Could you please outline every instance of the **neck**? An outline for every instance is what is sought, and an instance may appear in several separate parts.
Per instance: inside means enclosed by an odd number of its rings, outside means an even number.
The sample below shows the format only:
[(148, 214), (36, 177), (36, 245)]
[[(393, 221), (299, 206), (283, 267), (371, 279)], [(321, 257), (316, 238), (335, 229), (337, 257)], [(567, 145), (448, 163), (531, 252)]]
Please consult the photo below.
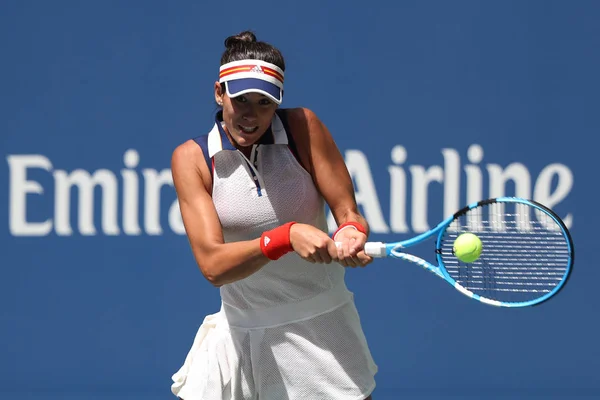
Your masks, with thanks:
[(252, 150), (253, 145), (247, 146), (240, 146), (234, 139), (230, 133), (226, 125), (224, 123), (223, 125), (223, 130), (225, 131), (227, 138), (232, 145), (243, 154), (248, 158), (250, 158)]

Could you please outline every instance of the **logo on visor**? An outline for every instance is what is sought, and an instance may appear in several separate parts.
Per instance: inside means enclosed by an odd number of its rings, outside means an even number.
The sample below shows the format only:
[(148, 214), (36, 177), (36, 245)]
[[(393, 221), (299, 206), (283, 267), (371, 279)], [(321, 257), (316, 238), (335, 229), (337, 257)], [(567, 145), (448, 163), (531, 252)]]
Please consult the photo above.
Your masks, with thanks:
[(257, 65), (251, 69), (251, 72), (262, 73), (264, 74), (264, 72), (262, 68), (258, 65)]

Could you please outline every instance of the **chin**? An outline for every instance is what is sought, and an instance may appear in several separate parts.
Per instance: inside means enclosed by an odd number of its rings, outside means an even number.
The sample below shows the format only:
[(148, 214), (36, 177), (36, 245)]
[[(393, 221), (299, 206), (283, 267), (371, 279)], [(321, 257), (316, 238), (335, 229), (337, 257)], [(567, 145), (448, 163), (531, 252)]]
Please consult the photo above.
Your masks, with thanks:
[(252, 136), (254, 137), (247, 137), (250, 135), (240, 135), (236, 140), (238, 145), (244, 147), (249, 147), (256, 143), (259, 139), (261, 135)]

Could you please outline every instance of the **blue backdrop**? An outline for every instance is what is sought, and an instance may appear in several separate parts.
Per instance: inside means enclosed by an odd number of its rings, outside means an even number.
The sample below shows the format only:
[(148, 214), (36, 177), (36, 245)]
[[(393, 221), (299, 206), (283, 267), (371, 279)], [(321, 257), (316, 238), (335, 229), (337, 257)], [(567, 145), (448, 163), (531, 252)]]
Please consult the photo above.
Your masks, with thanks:
[[(180, 366), (204, 316), (219, 309), (218, 290), (207, 283), (196, 266), (183, 231), (169, 172), (171, 152), (179, 143), (210, 130), (214, 108), (213, 88), (225, 37), (249, 29), (280, 48), (287, 60), (285, 107), (307, 106), (317, 113), (332, 132), (353, 175), (359, 201), (373, 229), (372, 240), (400, 240), (421, 232), (469, 201), (502, 194), (532, 197), (552, 206), (571, 228), (576, 248), (576, 266), (568, 287), (555, 299), (537, 308), (518, 310), (497, 309), (468, 300), (429, 273), (404, 263), (380, 259), (366, 269), (346, 271), (379, 369), (375, 400), (453, 396), (491, 398), (600, 396), (599, 302), (595, 288), (600, 275), (594, 255), (597, 214), (593, 210), (598, 197), (595, 135), (599, 133), (600, 3), (593, 1), (440, 1), (299, 2), (105, 1), (4, 1), (0, 13), (0, 188), (0, 399), (170, 399), (170, 377)], [(433, 244), (415, 252), (433, 258)]]

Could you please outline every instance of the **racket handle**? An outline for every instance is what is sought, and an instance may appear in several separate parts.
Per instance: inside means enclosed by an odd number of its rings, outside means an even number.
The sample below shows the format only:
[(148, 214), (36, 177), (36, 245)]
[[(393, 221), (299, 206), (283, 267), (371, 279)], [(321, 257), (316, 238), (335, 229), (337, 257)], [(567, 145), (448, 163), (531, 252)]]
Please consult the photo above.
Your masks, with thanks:
[(364, 248), (365, 254), (366, 254), (374, 258), (380, 258), (385, 257), (387, 256), (387, 252), (385, 243), (381, 242), (366, 242)]
[[(364, 252), (369, 256), (375, 258), (379, 258), (386, 257), (387, 255), (386, 247), (385, 243), (381, 242), (366, 242), (364, 248)], [(340, 242), (334, 242), (338, 248), (343, 244)]]

